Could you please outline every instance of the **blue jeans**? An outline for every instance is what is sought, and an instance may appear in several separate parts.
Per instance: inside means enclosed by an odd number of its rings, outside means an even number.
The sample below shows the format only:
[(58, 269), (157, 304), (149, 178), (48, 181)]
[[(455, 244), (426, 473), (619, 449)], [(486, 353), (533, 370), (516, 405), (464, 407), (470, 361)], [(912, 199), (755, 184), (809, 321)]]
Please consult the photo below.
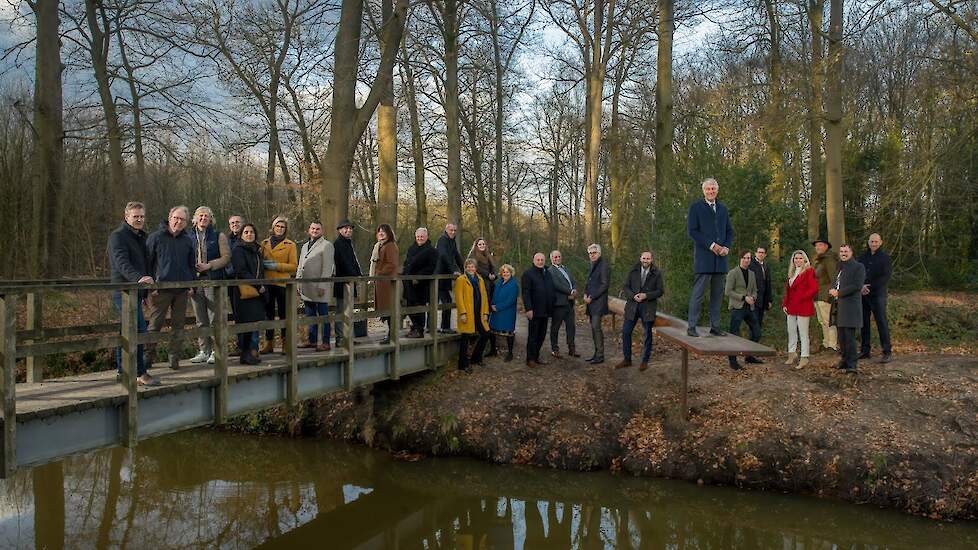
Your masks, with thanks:
[(644, 329), (644, 345), (642, 358), (642, 362), (646, 363), (650, 360), (653, 341), (653, 322), (641, 320), (640, 316), (636, 316), (634, 320), (625, 319), (623, 325), (623, 353), (624, 359), (630, 362), (632, 354), (632, 334), (637, 323), (641, 321)]
[(238, 333), (237, 339), (238, 341), (238, 347), (242, 354), (245, 355), (247, 351), (251, 350), (258, 351), (259, 347), (259, 331), (254, 331), (252, 332)]
[[(144, 355), (144, 345), (138, 345), (136, 356), (137, 376), (141, 376), (147, 372)], [(137, 333), (146, 333), (148, 325), (143, 312), (142, 303), (137, 307)], [(121, 292), (116, 290), (113, 294), (113, 304), (116, 310), (121, 316), (122, 307)], [(115, 359), (118, 373), (122, 374), (122, 351), (121, 347), (117, 347), (115, 353)]]
[[(729, 331), (732, 336), (739, 336), (740, 327), (742, 323), (747, 323), (749, 331), (749, 339), (754, 342), (759, 342), (761, 335), (761, 328), (756, 316), (756, 312), (749, 307), (746, 303), (742, 308), (731, 310)], [(731, 364), (736, 363), (736, 356), (727, 356)], [(748, 360), (752, 357), (748, 355)]]
[[(324, 344), (330, 344), (330, 326), (328, 322), (324, 322), (320, 324), (309, 325), (308, 330), (308, 343), (315, 344), (320, 341)], [(304, 314), (307, 316), (326, 316), (329, 312), (328, 303), (304, 301)], [(321, 328), (322, 330), (322, 340), (317, 339)]]

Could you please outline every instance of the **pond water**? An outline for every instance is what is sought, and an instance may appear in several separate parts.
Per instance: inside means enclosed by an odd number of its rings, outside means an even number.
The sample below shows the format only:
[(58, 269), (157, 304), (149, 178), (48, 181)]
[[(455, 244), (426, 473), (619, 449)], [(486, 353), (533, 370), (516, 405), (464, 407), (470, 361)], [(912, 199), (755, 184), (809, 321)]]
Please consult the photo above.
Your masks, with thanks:
[(940, 523), (885, 510), (812, 498), (697, 486), (683, 482), (637, 478), (605, 473), (578, 473), (489, 464), (459, 459), (427, 459), (408, 463), (363, 447), (328, 441), (251, 436), (204, 429), (143, 441), (134, 451), (118, 448), (78, 456), (18, 473), (0, 484), (0, 548), (316, 548), (467, 549), (552, 548), (797, 549), (978, 548), (978, 522)]

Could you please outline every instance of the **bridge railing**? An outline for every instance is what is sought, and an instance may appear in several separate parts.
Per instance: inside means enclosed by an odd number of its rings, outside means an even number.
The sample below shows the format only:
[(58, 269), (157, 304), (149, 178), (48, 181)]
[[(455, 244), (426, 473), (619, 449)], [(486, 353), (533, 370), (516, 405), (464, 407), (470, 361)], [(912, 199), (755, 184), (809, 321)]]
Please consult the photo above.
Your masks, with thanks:
[[(426, 348), (426, 361), (431, 365), (438, 365), (440, 335), (436, 329), (438, 312), (455, 308), (455, 303), (438, 304), (438, 281), (455, 278), (449, 275), (386, 277), (348, 277), (246, 280), (206, 280), (154, 284), (112, 283), (104, 279), (0, 281), (0, 395), (3, 415), (2, 450), (0, 473), (5, 475), (15, 468), (16, 420), (16, 399), (17, 360), (25, 359), (27, 383), (42, 382), (44, 374), (44, 358), (50, 355), (121, 348), (122, 368), (121, 383), (127, 391), (127, 400), (122, 410), (123, 444), (134, 447), (138, 436), (138, 418), (137, 355), (139, 346), (169, 340), (169, 354), (177, 354), (185, 341), (196, 338), (214, 337), (215, 423), (222, 423), (227, 420), (228, 342), (236, 334), (271, 329), (285, 329), (287, 336), (283, 343), (287, 372), (286, 400), (290, 406), (298, 402), (298, 355), (299, 327), (341, 321), (346, 324), (348, 333), (342, 350), (347, 358), (343, 367), (343, 384), (352, 390), (354, 361), (357, 345), (353, 337), (354, 323), (368, 318), (390, 317), (392, 328), (388, 345), (370, 344), (370, 351), (389, 351), (388, 377), (398, 380), (401, 345), (400, 329), (402, 317), (418, 313), (427, 314), (431, 331), (430, 348)], [(213, 294), (214, 310), (210, 326), (188, 329), (184, 326), (171, 326), (169, 332), (138, 332), (138, 319), (142, 296), (155, 290), (220, 288)], [(78, 324), (50, 328), (43, 325), (43, 303), (45, 293), (119, 292), (121, 301), (119, 322)], [(286, 286), (286, 318), (237, 324), (229, 316), (228, 288), (241, 284)], [(297, 285), (324, 282), (342, 285), (343, 309), (321, 316), (306, 316), (301, 313)], [(402, 304), (405, 284), (413, 281), (430, 281), (427, 305), (406, 307)], [(389, 282), (392, 286), (392, 308), (384, 310), (368, 307), (376, 303), (367, 299), (366, 286)], [(21, 324), (20, 301), (26, 302)], [(355, 284), (361, 288), (358, 302)]]

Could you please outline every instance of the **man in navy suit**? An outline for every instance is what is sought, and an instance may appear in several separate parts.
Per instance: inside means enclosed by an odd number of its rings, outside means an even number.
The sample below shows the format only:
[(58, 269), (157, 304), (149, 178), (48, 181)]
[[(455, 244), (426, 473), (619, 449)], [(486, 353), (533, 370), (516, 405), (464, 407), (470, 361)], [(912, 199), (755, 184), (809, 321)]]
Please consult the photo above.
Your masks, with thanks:
[(727, 258), (733, 237), (733, 230), (726, 206), (717, 200), (719, 186), (715, 179), (709, 178), (702, 182), (703, 201), (698, 201), (690, 206), (687, 223), (688, 234), (694, 243), (694, 283), (689, 303), (687, 335), (698, 338), (696, 328), (706, 288), (710, 286), (710, 334), (720, 336), (726, 334), (720, 330), (720, 318), (727, 267)]

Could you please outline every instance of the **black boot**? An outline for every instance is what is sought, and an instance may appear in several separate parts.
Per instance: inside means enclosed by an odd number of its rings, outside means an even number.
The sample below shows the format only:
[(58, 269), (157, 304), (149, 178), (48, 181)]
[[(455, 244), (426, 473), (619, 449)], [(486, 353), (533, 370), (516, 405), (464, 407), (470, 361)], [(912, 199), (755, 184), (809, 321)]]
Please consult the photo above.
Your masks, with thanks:
[(490, 332), (489, 337), (489, 350), (483, 355), (486, 357), (495, 357), (498, 355), (497, 340), (497, 334)]
[(513, 360), (513, 350), (515, 339), (515, 335), (510, 335), (506, 337), (507, 345), (507, 353), (505, 357), (505, 362), (509, 362)]

